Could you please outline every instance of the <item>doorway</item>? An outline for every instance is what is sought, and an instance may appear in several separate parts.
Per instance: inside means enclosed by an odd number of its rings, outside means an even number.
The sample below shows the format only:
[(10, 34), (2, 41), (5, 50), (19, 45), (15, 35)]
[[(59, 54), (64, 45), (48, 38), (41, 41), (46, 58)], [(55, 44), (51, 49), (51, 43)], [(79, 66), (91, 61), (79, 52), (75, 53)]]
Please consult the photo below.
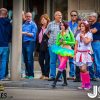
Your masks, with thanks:
[(36, 23), (38, 26), (40, 17), (44, 12), (44, 0), (29, 0), (29, 11), (32, 13), (33, 19)]

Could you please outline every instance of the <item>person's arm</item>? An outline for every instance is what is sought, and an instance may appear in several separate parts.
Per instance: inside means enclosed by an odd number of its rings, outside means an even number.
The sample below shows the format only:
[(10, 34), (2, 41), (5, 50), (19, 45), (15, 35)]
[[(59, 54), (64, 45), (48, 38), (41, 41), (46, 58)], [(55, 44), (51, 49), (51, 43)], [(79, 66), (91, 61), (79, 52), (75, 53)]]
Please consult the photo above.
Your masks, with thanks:
[(46, 34), (49, 38), (50, 36), (50, 32), (51, 24), (49, 23), (44, 34)]
[(21, 33), (24, 35), (28, 35), (26, 36), (32, 37), (34, 35), (32, 33), (24, 32)]
[(9, 42), (13, 41), (12, 40), (12, 24), (10, 22), (9, 27)]
[(78, 41), (76, 39), (74, 50), (74, 58), (75, 60), (76, 56), (78, 45)]
[(56, 40), (56, 45), (59, 45), (57, 46), (61, 45), (61, 42), (60, 33), (58, 33)]
[(70, 32), (67, 34), (69, 34), (69, 38), (70, 38), (68, 42), (68, 40), (64, 41), (64, 44), (70, 45), (74, 45), (75, 43), (75, 39), (73, 34), (72, 31), (68, 31)]
[(21, 33), (30, 37), (34, 37), (32, 38), (36, 39), (37, 27), (38, 26), (34, 23), (33, 23), (30, 28), (31, 28), (30, 31), (31, 32), (23, 32)]
[(97, 28), (92, 28), (94, 29), (90, 29), (90, 33), (91, 32), (94, 34), (98, 31)]
[(91, 33), (95, 34), (96, 32), (100, 32), (100, 23), (98, 23), (96, 27), (91, 29), (90, 30)]
[(78, 41), (76, 39), (74, 50), (75, 55), (76, 54), (78, 46)]
[(85, 44), (87, 44), (91, 42), (93, 40), (91, 38), (85, 37), (83, 40)]
[(86, 37), (85, 38), (83, 34), (81, 34), (81, 37), (85, 44), (86, 44), (90, 43), (93, 39), (92, 38), (92, 33), (86, 33), (89, 35)]

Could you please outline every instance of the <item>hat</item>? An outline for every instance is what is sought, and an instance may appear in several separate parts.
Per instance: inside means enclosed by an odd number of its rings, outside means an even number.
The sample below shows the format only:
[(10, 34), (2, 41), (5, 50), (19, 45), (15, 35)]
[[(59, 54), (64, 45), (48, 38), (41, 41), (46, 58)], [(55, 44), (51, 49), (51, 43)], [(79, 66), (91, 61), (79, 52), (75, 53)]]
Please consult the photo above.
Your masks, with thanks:
[(88, 21), (84, 20), (86, 21), (83, 21), (86, 25), (89, 24)]

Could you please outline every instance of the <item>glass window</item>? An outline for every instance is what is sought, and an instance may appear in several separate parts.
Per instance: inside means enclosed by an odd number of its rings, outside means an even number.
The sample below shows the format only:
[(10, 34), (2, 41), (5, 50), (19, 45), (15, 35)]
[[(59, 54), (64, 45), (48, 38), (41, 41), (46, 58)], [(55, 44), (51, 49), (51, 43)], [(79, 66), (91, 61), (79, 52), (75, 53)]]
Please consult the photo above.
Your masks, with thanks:
[(66, 20), (68, 19), (67, 15), (68, 7), (68, 0), (55, 0), (55, 12), (57, 10), (61, 11), (63, 15), (63, 19)]

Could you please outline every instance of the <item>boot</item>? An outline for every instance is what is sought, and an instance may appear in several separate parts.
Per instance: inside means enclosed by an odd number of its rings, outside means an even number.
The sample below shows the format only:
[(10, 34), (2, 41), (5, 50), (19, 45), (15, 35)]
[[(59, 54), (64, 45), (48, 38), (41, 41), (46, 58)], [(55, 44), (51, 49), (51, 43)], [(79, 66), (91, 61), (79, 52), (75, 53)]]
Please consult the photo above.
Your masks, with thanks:
[(63, 82), (62, 86), (67, 86), (68, 85), (67, 82), (66, 74), (66, 70), (63, 70), (62, 74), (63, 73), (64, 84)]
[(87, 72), (84, 74), (85, 82), (85, 88), (83, 89), (87, 90), (91, 89), (90, 77), (89, 72)]
[(56, 86), (56, 84), (62, 72), (60, 71), (58, 71), (56, 78), (53, 83), (52, 86), (54, 89)]
[(81, 87), (77, 87), (80, 89), (82, 89), (89, 90), (91, 88), (90, 79), (89, 72), (84, 72), (86, 73), (80, 73), (81, 77), (82, 84)]
[(80, 73), (80, 69), (77, 65), (76, 67), (75, 74), (76, 77), (74, 81), (72, 82), (80, 82), (81, 81), (80, 76), (81, 76)]
[(85, 85), (84, 74), (85, 73), (80, 72), (81, 84), (81, 86), (77, 88), (80, 89), (84, 89)]

